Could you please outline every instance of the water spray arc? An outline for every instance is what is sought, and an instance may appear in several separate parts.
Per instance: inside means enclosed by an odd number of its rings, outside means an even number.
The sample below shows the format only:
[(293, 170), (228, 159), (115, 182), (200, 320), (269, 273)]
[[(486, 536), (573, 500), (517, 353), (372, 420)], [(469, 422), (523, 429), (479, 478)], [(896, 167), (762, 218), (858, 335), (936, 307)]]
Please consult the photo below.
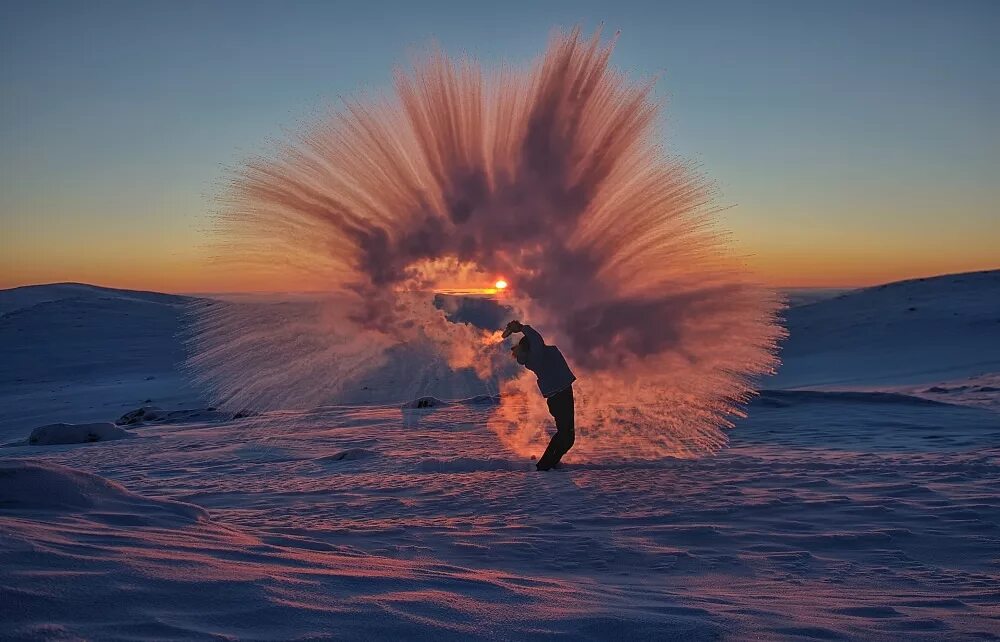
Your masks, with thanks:
[(509, 305), (562, 349), (578, 376), (578, 443), (570, 459), (589, 460), (694, 455), (715, 450), (726, 442), (725, 428), (752, 394), (754, 379), (776, 366), (778, 296), (754, 281), (716, 226), (711, 184), (686, 163), (668, 156), (660, 146), (651, 83), (633, 83), (609, 65), (613, 44), (573, 32), (555, 34), (543, 56), (526, 70), (503, 67), (485, 73), (475, 62), (432, 53), (410, 70), (397, 72), (392, 99), (355, 102), (293, 136), (271, 155), (250, 159), (234, 173), (217, 221), (220, 258), (248, 274), (280, 270), (289, 284), (321, 284), (323, 298), (250, 312), (237, 306), (210, 306), (200, 312), (190, 365), (223, 406), (265, 408), (305, 407), (343, 398), (358, 381), (404, 369), (411, 389), (391, 388), (402, 401), (410, 393), (447, 395), (457, 372), (467, 381), (496, 382), (502, 401), (489, 423), (506, 448), (521, 454), (537, 452), (548, 416), (529, 373), (511, 377), (506, 349), (497, 345), (498, 332), (452, 322), (426, 293), (437, 289), (495, 285)]

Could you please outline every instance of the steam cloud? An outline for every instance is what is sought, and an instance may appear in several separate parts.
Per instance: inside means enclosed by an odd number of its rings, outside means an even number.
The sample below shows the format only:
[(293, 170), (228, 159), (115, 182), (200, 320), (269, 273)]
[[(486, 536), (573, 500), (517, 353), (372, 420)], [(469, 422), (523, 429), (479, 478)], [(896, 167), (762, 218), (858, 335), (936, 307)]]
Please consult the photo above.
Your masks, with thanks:
[(321, 286), (325, 296), (275, 305), (212, 305), (200, 310), (191, 365), (225, 407), (258, 409), (304, 407), (350, 398), (364, 381), (394, 381), (382, 391), (399, 401), (421, 394), (453, 395), (500, 391), (501, 404), (488, 423), (508, 449), (521, 454), (542, 452), (548, 416), (530, 373), (515, 368), (497, 332), (449, 321), (427, 293), (444, 288), (486, 287), (501, 275), (511, 284), (502, 301), (562, 350), (577, 375), (577, 442), (569, 461), (697, 455), (725, 445), (725, 429), (752, 393), (753, 378), (774, 368), (779, 297), (754, 282), (715, 226), (710, 184), (688, 165), (658, 148), (652, 85), (632, 83), (608, 65), (613, 44), (557, 32), (544, 55), (527, 71), (505, 67), (486, 73), (475, 63), (434, 53), (396, 76), (394, 98), (357, 101), (305, 128), (269, 155), (248, 160), (233, 176), (218, 223), (219, 257), (245, 273), (280, 278), (286, 289)]

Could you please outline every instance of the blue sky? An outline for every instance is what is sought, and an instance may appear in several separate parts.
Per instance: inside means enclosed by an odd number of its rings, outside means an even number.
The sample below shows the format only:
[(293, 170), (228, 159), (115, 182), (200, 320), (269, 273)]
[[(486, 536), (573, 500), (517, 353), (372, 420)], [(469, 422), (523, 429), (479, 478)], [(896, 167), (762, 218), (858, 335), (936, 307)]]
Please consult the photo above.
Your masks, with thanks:
[(673, 152), (699, 161), (721, 188), (724, 222), (765, 279), (778, 284), (855, 284), (948, 271), (1000, 267), (1000, 127), (996, 124), (1000, 94), (1000, 2), (625, 2), (520, 3), (162, 2), (8, 2), (0, 11), (0, 235), (0, 287), (51, 280), (113, 281), (115, 285), (189, 289), (202, 231), (223, 170), (340, 96), (389, 88), (393, 66), (435, 41), (451, 54), (469, 53), (486, 63), (501, 59), (524, 63), (542, 51), (553, 26), (622, 31), (613, 62), (633, 76), (659, 76), (658, 95), (668, 100), (663, 119), (665, 142)]

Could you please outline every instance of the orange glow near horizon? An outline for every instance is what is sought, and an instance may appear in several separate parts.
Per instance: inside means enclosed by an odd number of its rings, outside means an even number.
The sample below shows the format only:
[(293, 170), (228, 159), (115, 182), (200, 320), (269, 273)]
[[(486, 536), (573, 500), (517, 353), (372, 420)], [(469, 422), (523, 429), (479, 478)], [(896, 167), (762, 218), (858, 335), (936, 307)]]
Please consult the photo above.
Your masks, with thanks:
[[(255, 271), (226, 269), (213, 263), (209, 255), (185, 238), (169, 238), (165, 249), (126, 239), (87, 237), (87, 243), (74, 243), (71, 238), (49, 237), (42, 244), (15, 237), (0, 240), (0, 289), (59, 282), (79, 282), (108, 287), (174, 293), (259, 293), (324, 291), (324, 282), (277, 265), (262, 267)], [(841, 288), (863, 287), (912, 278), (1000, 268), (1000, 254), (990, 241), (991, 235), (985, 234), (972, 241), (936, 246), (911, 242), (897, 247), (880, 245), (875, 237), (866, 242), (815, 247), (805, 239), (797, 245), (794, 238), (748, 238), (742, 245), (748, 266), (763, 284), (778, 288), (834, 287)], [(497, 294), (500, 282), (510, 283), (498, 276), (490, 286), (456, 288), (453, 293)]]
[[(282, 274), (279, 270), (256, 274), (238, 273), (208, 268), (195, 261), (191, 263), (147, 257), (144, 261), (124, 261), (95, 256), (92, 260), (62, 261), (48, 265), (11, 263), (4, 259), (0, 273), (0, 289), (60, 282), (77, 282), (115, 288), (158, 291), (172, 293), (258, 293), (324, 291), (320, 281), (303, 281), (301, 275)], [(1000, 257), (992, 261), (987, 257), (970, 257), (964, 261), (941, 257), (926, 257), (918, 263), (861, 257), (849, 262), (832, 256), (758, 256), (747, 259), (750, 266), (763, 284), (778, 288), (834, 287), (839, 288), (865, 287), (894, 281), (953, 273), (1000, 269)], [(436, 289), (440, 293), (495, 295), (511, 286), (503, 279), (499, 279), (492, 287), (474, 288)]]

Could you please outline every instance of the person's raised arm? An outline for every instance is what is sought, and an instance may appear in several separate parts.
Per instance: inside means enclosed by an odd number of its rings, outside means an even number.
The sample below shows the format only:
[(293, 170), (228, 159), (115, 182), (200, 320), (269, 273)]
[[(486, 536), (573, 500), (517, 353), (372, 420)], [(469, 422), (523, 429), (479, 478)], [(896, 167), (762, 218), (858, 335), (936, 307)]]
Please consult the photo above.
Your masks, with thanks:
[(544, 346), (544, 341), (540, 334), (529, 325), (523, 324), (516, 320), (508, 323), (502, 335), (505, 338), (511, 334), (520, 332), (523, 333), (528, 340), (530, 349), (539, 350)]

